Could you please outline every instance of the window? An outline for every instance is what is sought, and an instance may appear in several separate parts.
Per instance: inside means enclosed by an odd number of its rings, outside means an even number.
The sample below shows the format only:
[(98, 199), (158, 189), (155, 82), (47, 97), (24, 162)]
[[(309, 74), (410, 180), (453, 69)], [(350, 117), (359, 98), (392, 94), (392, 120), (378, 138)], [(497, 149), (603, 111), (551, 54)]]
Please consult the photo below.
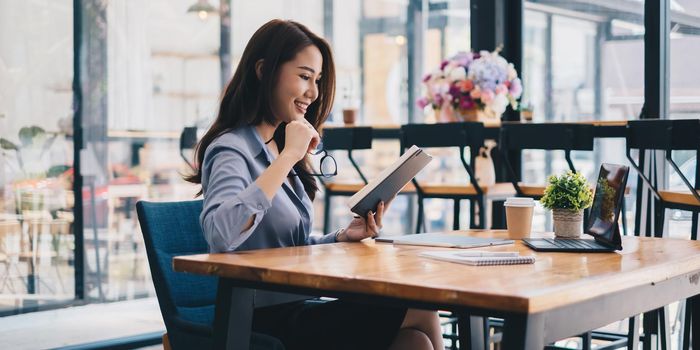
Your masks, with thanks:
[(73, 189), (72, 94), (73, 66), (72, 1), (60, 0), (49, 2), (28, 2), (0, 1), (0, 296), (0, 315), (13, 313), (17, 310), (28, 309), (69, 301), (74, 298), (74, 237), (72, 233), (74, 197)]
[[(524, 94), (521, 102), (533, 109), (533, 119), (538, 122), (551, 121), (621, 120), (637, 119), (642, 107), (644, 98), (644, 1), (626, 1), (624, 6), (612, 6), (603, 2), (554, 2), (542, 0), (525, 1), (524, 34), (524, 55), (523, 70)], [(625, 149), (624, 139), (597, 139), (593, 152), (573, 152), (574, 164), (589, 180), (596, 178), (600, 162), (608, 162), (626, 164), (624, 152), (602, 152), (606, 149)], [(533, 183), (544, 183), (546, 175), (562, 172), (569, 169), (562, 155), (555, 152), (527, 151), (523, 153), (523, 181)], [(626, 197), (628, 222), (633, 223), (634, 208), (635, 178), (630, 176), (631, 195)], [(534, 220), (543, 229), (550, 226), (549, 217), (539, 216)]]

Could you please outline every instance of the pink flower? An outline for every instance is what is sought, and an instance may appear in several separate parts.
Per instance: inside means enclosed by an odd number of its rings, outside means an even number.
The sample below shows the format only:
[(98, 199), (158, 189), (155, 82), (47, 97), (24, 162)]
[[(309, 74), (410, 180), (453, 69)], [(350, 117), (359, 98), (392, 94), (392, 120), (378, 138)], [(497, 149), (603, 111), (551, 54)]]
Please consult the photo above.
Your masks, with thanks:
[(481, 100), (482, 102), (487, 104), (493, 100), (495, 96), (494, 92), (490, 91), (491, 90), (486, 90), (481, 93)]
[(472, 91), (471, 89), (470, 95), (472, 99), (477, 99), (481, 97), (481, 91), (479, 87), (477, 85)]
[(462, 92), (466, 92), (471, 91), (474, 87), (474, 85), (472, 81), (470, 80), (464, 80), (458, 83), (458, 84)]
[(520, 97), (522, 93), (522, 89), (523, 89), (521, 81), (519, 78), (515, 78), (512, 82), (510, 87), (509, 90), (513, 97), (516, 99)]
[(431, 79), (432, 75), (429, 73), (427, 74), (423, 77), (422, 82), (425, 83), (429, 81)]
[(496, 86), (495, 93), (498, 94), (504, 94), (508, 92), (508, 88), (503, 84), (500, 84)]

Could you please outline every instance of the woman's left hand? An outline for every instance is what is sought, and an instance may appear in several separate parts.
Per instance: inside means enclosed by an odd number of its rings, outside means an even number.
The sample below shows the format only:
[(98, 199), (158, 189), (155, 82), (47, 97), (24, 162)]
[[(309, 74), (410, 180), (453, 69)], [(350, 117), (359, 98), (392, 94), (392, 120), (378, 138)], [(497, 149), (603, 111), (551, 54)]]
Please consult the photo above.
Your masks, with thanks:
[(366, 219), (362, 217), (355, 217), (339, 236), (339, 241), (358, 241), (370, 237), (376, 237), (381, 229), (383, 216), (387, 209), (391, 201), (386, 203), (382, 202), (378, 204), (376, 213), (369, 212)]

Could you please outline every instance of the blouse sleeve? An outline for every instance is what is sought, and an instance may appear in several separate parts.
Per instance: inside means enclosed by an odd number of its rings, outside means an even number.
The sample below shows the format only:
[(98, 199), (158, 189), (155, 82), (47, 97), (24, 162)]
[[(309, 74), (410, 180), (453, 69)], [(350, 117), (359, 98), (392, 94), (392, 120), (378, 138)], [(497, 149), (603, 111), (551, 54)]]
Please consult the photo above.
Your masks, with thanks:
[[(206, 171), (206, 181), (203, 181), (204, 197), (204, 208), (200, 218), (204, 236), (210, 247), (210, 252), (232, 252), (248, 239), (260, 222), (267, 211), (271, 206), (271, 202), (252, 179), (245, 156), (235, 149), (219, 147), (206, 156), (203, 165), (203, 172)], [(242, 232), (244, 224), (252, 217), (254, 217), (253, 226)]]

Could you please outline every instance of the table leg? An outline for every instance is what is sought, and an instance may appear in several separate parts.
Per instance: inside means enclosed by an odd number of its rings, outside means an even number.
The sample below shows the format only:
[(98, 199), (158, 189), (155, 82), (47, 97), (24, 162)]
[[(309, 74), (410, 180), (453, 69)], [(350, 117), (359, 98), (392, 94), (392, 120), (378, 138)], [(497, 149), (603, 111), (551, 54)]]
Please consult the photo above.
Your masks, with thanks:
[(513, 314), (505, 318), (503, 337), (503, 349), (543, 350), (544, 346), (544, 314)]
[(627, 350), (635, 350), (639, 349), (639, 338), (640, 318), (639, 314), (629, 318), (629, 327), (627, 343)]
[(484, 343), (484, 337), (485, 331), (484, 326), (483, 317), (464, 315), (460, 315), (458, 318), (459, 349), (474, 350), (481, 350), (486, 349), (486, 345)]
[(233, 282), (224, 278), (220, 278), (217, 293), (214, 327), (214, 349), (249, 349), (252, 328), (254, 290), (246, 288), (238, 288), (234, 287)]
[[(691, 332), (689, 341), (689, 345), (692, 344), (696, 340), (700, 339), (700, 323), (696, 322), (700, 316), (700, 294), (695, 296), (688, 299), (690, 303), (689, 307), (691, 308), (690, 313), (691, 320), (690, 322)], [(692, 345), (688, 347), (692, 349)]]

